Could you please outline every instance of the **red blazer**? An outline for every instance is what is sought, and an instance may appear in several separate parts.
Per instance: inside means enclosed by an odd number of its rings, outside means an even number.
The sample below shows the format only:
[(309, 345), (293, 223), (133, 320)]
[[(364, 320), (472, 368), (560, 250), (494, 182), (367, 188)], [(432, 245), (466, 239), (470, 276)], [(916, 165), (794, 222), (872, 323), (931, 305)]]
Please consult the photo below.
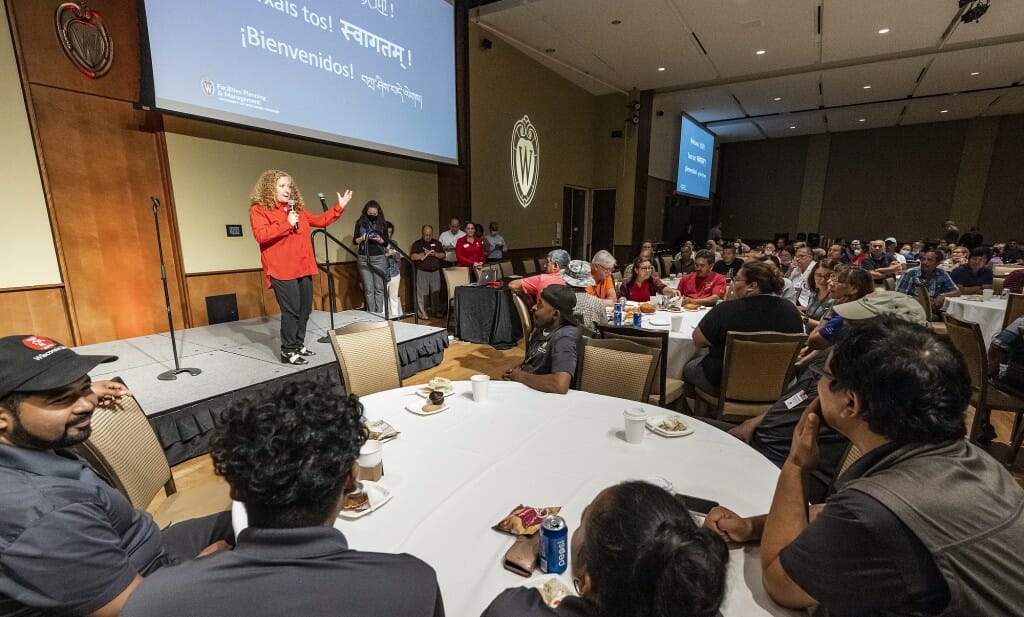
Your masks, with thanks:
[(305, 209), (298, 210), (299, 216), (298, 229), (294, 230), (287, 220), (289, 205), (279, 203), (274, 209), (268, 210), (260, 204), (253, 204), (250, 210), (250, 221), (254, 236), (259, 244), (261, 252), (261, 260), (268, 289), (271, 277), (280, 280), (290, 280), (317, 274), (318, 270), (310, 239), (310, 227), (326, 227), (340, 217), (345, 208), (338, 203), (320, 215), (314, 216)]
[(456, 251), (457, 265), (461, 267), (472, 267), (477, 263), (481, 263), (485, 261), (485, 253), (482, 240), (473, 236), (472, 241), (468, 236), (464, 236), (457, 241), (456, 246)]

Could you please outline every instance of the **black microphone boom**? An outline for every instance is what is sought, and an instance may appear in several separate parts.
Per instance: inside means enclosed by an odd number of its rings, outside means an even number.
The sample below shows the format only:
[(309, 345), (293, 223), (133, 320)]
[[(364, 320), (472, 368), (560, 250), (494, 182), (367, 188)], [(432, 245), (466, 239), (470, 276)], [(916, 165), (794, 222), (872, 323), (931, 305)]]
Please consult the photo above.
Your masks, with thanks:
[(323, 193), (318, 193), (318, 196), (320, 201), (322, 205), (323, 210), (325, 213), (328, 209), (328, 207), (326, 203), (325, 197)]
[[(295, 208), (296, 204), (295, 200), (289, 200), (288, 203), (291, 212), (295, 212)], [(293, 224), (293, 229), (294, 231), (298, 231), (298, 224), (297, 222)]]

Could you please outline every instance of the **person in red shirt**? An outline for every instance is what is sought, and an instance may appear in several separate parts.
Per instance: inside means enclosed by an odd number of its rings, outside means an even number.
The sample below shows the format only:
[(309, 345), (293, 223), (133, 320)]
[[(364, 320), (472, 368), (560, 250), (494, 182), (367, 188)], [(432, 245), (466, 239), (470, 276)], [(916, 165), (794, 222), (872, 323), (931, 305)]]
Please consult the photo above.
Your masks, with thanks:
[(471, 222), (467, 222), (465, 231), (466, 235), (460, 238), (456, 242), (456, 264), (460, 267), (468, 267), (472, 268), (474, 272), (486, 261), (485, 252), (482, 239), (476, 236), (475, 230), (476, 230), (475, 224)]
[(634, 302), (649, 302), (652, 296), (659, 293), (669, 296), (676, 296), (676, 291), (669, 287), (656, 275), (652, 259), (644, 257), (639, 257), (634, 261), (631, 279), (623, 281), (619, 288), (618, 296)]
[(314, 216), (305, 209), (301, 194), (288, 173), (280, 170), (267, 170), (261, 174), (250, 195), (250, 221), (254, 236), (260, 247), (262, 264), (267, 286), (273, 290), (281, 311), (281, 362), (297, 365), (308, 363), (303, 356), (316, 355), (304, 345), (307, 322), (312, 309), (312, 277), (318, 270), (310, 239), (310, 227), (325, 227), (339, 218), (352, 197), (352, 190), (346, 190), (345, 194), (338, 193), (338, 202), (320, 215)]
[(726, 297), (727, 289), (726, 278), (721, 274), (712, 271), (712, 265), (714, 261), (714, 254), (707, 250), (700, 250), (694, 258), (695, 268), (693, 273), (683, 276), (678, 285), (678, 292), (684, 297), (684, 302), (706, 306), (713, 306)]

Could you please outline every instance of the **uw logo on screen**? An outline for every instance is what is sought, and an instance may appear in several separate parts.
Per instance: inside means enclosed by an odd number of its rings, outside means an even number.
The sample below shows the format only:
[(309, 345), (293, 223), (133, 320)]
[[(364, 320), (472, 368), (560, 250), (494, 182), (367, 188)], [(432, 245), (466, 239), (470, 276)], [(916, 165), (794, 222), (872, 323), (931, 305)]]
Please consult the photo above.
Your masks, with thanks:
[(537, 131), (526, 114), (514, 124), (511, 142), (511, 164), (514, 189), (518, 200), (522, 207), (526, 208), (532, 202), (537, 188), (539, 177), (539, 140)]
[(201, 86), (202, 90), (206, 95), (211, 96), (214, 94), (214, 84), (212, 80), (206, 79), (201, 80)]

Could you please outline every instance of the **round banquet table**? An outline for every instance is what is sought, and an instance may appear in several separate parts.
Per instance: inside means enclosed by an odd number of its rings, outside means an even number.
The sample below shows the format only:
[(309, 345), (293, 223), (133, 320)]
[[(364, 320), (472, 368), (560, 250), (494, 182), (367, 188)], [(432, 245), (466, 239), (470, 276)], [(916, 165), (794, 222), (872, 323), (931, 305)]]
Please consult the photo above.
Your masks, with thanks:
[(670, 325), (672, 312), (666, 311), (658, 311), (651, 315), (644, 315), (641, 327), (645, 329), (669, 331), (669, 341), (666, 368), (668, 376), (681, 379), (686, 362), (698, 352), (693, 343), (693, 331), (707, 313), (711, 307), (704, 307), (694, 311), (682, 310), (683, 319), (682, 326), (680, 332), (673, 332)]
[(1001, 331), (1008, 300), (997, 297), (986, 299), (981, 296), (972, 296), (945, 298), (943, 305), (943, 310), (953, 316), (963, 320), (978, 323), (987, 348), (994, 336)]
[[(579, 525), (582, 510), (603, 488), (628, 479), (667, 478), (679, 493), (715, 500), (743, 515), (767, 513), (780, 470), (744, 443), (698, 420), (688, 419), (694, 434), (666, 439), (648, 431), (642, 444), (628, 445), (622, 437), (624, 409), (643, 405), (649, 414), (668, 413), (661, 408), (573, 390), (565, 396), (538, 392), (514, 382), (491, 381), (487, 403), (474, 403), (469, 382), (454, 382), (456, 393), (447, 399), (450, 409), (425, 418), (404, 410), (407, 404), (424, 404), (415, 385), (363, 397), (366, 418), (385, 420), (401, 433), (384, 446), (382, 485), (394, 496), (378, 510), (355, 520), (336, 520), (353, 549), (409, 554), (422, 558), (436, 570), (448, 615), (475, 617), (503, 590), (547, 577), (536, 571), (529, 580), (502, 569), (502, 558), (514, 538), (491, 528), (519, 504), (542, 507), (561, 506), (571, 534)], [(730, 549), (727, 596), (721, 611), (724, 616), (798, 615), (774, 604), (763, 591), (758, 546)], [(233, 511), (236, 532), (246, 526), (244, 507), (236, 502)], [(571, 566), (561, 577), (571, 590)]]

